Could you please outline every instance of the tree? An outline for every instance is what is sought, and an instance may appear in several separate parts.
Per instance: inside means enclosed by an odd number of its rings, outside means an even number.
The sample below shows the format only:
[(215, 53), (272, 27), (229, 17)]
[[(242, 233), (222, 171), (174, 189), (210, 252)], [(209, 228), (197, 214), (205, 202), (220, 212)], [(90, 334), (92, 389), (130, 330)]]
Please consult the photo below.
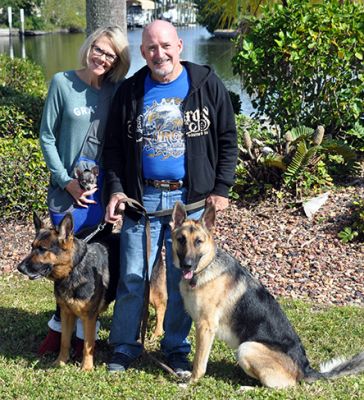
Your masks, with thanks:
[(85, 27), (85, 4), (84, 0), (48, 0), (44, 2), (41, 12), (42, 19), (45, 23), (45, 27), (50, 27), (50, 29), (55, 27), (68, 29), (70, 31), (83, 31)]
[(198, 22), (212, 32), (216, 29), (232, 28), (236, 28), (243, 18), (250, 15), (256, 16), (259, 13), (261, 5), (266, 4), (272, 4), (278, 2), (284, 5), (285, 1), (279, 0), (268, 1), (266, 0), (195, 0), (199, 12), (198, 15)]
[[(234, 28), (240, 25), (241, 21), (248, 16), (258, 16), (261, 12), (262, 6), (272, 6), (275, 4), (280, 4), (284, 7), (288, 7), (289, 0), (195, 0), (199, 13), (198, 18), (198, 22), (207, 28), (211, 33), (216, 29), (227, 28), (225, 27)], [(352, 3), (362, 3), (363, 0), (339, 0), (340, 4), (348, 1)], [(311, 3), (321, 3), (325, 0), (311, 0)]]
[(119, 25), (126, 35), (127, 30), (126, 17), (126, 0), (86, 0), (86, 16), (87, 26), (86, 30), (87, 36), (96, 29), (102, 26), (111, 25)]
[(332, 0), (314, 4), (306, 0), (288, 0), (286, 7), (276, 5), (273, 9), (264, 7), (262, 18), (254, 20), (249, 33), (240, 35), (236, 40), (236, 53), (232, 60), (234, 72), (242, 76), (243, 85), (248, 94), (253, 97), (253, 104), (256, 116), (267, 116), (274, 123), (285, 129), (301, 125), (312, 127), (324, 124), (328, 133), (335, 135), (341, 131), (347, 131), (363, 119), (364, 69), (363, 65), (364, 53), (364, 39), (363, 22), (364, 8), (362, 4), (346, 1), (342, 4), (337, 0)]

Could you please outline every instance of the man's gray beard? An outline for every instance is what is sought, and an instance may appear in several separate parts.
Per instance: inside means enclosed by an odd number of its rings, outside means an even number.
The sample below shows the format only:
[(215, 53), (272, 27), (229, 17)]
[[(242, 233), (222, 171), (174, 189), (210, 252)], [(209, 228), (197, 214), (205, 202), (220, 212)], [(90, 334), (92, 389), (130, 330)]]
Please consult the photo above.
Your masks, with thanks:
[(168, 75), (172, 73), (174, 69), (173, 64), (168, 70), (164, 69), (162, 69), (154, 68), (154, 74), (159, 77), (164, 78)]

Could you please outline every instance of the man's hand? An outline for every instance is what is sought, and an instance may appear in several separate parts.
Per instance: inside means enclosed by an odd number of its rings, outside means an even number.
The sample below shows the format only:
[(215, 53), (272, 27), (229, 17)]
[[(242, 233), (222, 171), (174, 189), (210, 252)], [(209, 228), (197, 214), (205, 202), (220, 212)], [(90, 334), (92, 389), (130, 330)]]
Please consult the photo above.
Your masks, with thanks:
[(112, 195), (106, 208), (105, 221), (108, 223), (114, 224), (122, 219), (122, 213), (125, 209), (125, 203), (120, 203), (118, 207), (117, 206), (120, 200), (127, 197), (124, 193), (116, 193)]
[(221, 211), (227, 208), (229, 204), (229, 199), (225, 197), (217, 195), (211, 194), (211, 195), (207, 197), (206, 202), (207, 205), (211, 205), (211, 204), (215, 206), (216, 211)]
[(74, 199), (76, 204), (81, 207), (86, 208), (88, 208), (89, 203), (90, 204), (96, 204), (96, 201), (88, 198), (88, 196), (89, 196), (95, 193), (98, 189), (96, 188), (86, 191), (81, 188), (77, 179), (74, 179), (68, 183), (65, 188), (71, 195)]

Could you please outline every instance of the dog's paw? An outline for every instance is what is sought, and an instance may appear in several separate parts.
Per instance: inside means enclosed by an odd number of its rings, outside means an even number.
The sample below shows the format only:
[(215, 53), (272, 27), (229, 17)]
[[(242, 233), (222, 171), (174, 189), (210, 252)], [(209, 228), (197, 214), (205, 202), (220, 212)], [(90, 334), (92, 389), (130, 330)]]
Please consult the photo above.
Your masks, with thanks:
[(178, 383), (178, 387), (182, 389), (187, 389), (188, 387), (188, 383)]
[(94, 367), (94, 363), (92, 359), (92, 358), (90, 359), (86, 359), (82, 361), (81, 368), (82, 371), (92, 371)]
[(240, 386), (238, 390), (238, 393), (243, 393), (247, 391), (253, 390), (256, 388), (253, 386)]
[(191, 371), (185, 370), (181, 370), (177, 369), (175, 372), (179, 381), (184, 382), (189, 382), (192, 374)]
[(58, 358), (53, 362), (53, 366), (56, 367), (62, 367), (66, 365), (67, 361), (67, 358), (66, 360), (64, 359)]
[(84, 371), (89, 371), (93, 370), (93, 364), (82, 364), (81, 366), (81, 370)]

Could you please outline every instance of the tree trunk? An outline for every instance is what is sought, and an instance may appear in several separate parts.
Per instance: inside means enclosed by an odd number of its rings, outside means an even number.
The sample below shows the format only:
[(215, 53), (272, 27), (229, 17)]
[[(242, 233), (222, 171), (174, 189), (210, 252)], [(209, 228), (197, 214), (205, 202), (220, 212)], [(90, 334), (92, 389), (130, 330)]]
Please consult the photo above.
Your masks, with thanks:
[(86, 30), (87, 36), (96, 29), (102, 26), (115, 25), (119, 25), (124, 33), (127, 34), (126, 11), (126, 0), (86, 0), (86, 16), (87, 26)]

